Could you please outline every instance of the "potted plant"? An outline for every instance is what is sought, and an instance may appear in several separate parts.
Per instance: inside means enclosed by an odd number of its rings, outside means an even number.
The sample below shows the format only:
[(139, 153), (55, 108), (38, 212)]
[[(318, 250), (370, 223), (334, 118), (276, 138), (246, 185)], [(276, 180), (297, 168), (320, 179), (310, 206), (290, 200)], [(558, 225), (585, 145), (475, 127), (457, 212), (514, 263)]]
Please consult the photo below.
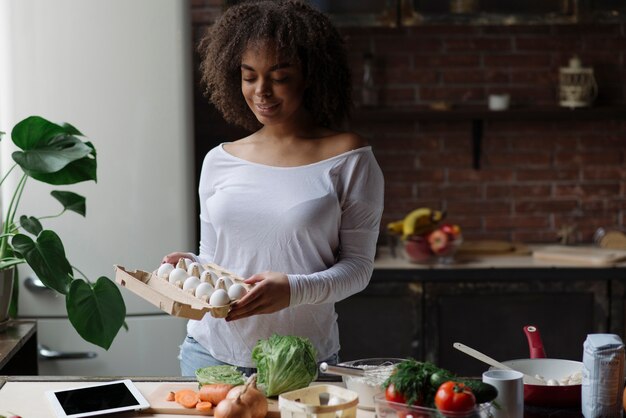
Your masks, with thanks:
[[(83, 134), (69, 124), (58, 125), (38, 116), (31, 116), (16, 124), (11, 133), (11, 139), (18, 148), (12, 155), (15, 164), (1, 176), (0, 187), (14, 170), (20, 168), (22, 173), (10, 195), (6, 193), (0, 241), (0, 281), (13, 280), (13, 290), (18, 288), (17, 281), (13, 279), (17, 264), (27, 263), (45, 286), (65, 296), (67, 314), (72, 325), (83, 339), (105, 349), (109, 348), (125, 320), (126, 308), (120, 291), (115, 283), (103, 276), (92, 282), (68, 262), (61, 239), (54, 231), (43, 228), (39, 217), (24, 215), (18, 216), (18, 207), (27, 182), (31, 179), (54, 185), (68, 185), (90, 180), (96, 181), (96, 150), (92, 143), (80, 140)], [(85, 197), (72, 192), (55, 190), (50, 193), (62, 206), (61, 213), (47, 218), (60, 216), (67, 211), (73, 211), (85, 217)], [(17, 309), (16, 291), (13, 293), (13, 314)], [(0, 312), (0, 320), (5, 319), (7, 313)]]

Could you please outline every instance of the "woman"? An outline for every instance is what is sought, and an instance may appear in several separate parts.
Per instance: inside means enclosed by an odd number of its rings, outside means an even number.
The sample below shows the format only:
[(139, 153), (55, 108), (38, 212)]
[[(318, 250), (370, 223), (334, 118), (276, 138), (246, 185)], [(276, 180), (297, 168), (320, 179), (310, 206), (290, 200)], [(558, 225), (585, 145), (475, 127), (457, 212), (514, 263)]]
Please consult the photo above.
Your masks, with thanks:
[(201, 68), (209, 97), (227, 121), (249, 128), (253, 134), (236, 141), (222, 144), (211, 150), (204, 159), (199, 186), (201, 230), (200, 255), (178, 252), (165, 256), (163, 262), (175, 264), (180, 257), (189, 257), (202, 263), (213, 262), (247, 279), (254, 289), (233, 305), (225, 321), (207, 315), (200, 321), (188, 321), (188, 336), (181, 347), (181, 370), (183, 375), (193, 375), (197, 368), (227, 363), (243, 368), (254, 368), (251, 352), (258, 340), (269, 338), (273, 333), (306, 337), (313, 343), (320, 361), (337, 362), (340, 345), (334, 303), (364, 289), (371, 275), (383, 203), (383, 178), (371, 149), (362, 137), (336, 128), (347, 118), (350, 106), (350, 78), (343, 41), (326, 16), (299, 1), (249, 1), (229, 8), (209, 30), (199, 46), (203, 57)]

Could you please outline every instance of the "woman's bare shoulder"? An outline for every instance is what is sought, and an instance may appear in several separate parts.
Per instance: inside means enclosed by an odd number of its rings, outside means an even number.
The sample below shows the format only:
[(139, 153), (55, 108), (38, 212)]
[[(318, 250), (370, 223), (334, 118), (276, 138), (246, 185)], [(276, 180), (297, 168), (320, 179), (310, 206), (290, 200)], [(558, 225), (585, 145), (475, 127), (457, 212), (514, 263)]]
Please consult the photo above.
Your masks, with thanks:
[(326, 137), (324, 141), (324, 153), (330, 156), (339, 155), (349, 151), (364, 147), (369, 145), (366, 139), (359, 135), (353, 132), (338, 132)]

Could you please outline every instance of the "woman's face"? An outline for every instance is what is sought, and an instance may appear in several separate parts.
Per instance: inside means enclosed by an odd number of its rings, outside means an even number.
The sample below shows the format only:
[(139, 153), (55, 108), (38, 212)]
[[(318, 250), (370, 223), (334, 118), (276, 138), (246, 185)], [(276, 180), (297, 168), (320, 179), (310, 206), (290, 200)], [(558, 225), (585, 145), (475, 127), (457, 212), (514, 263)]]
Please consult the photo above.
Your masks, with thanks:
[(246, 102), (259, 121), (264, 125), (274, 125), (292, 121), (304, 109), (302, 105), (305, 83), (300, 63), (281, 57), (276, 51), (272, 44), (267, 42), (253, 44), (242, 54), (241, 71), (241, 88)]

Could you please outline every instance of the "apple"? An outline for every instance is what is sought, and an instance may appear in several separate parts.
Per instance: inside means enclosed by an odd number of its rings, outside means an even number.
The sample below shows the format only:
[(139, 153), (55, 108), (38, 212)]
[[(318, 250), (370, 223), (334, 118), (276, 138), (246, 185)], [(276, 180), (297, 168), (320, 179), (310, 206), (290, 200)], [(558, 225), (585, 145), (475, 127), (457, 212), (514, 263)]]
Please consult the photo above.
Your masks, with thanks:
[(450, 239), (455, 239), (459, 237), (461, 233), (461, 229), (460, 229), (459, 225), (453, 224), (444, 224), (439, 227), (440, 230), (447, 234)]
[(415, 237), (409, 239), (405, 241), (404, 246), (405, 251), (410, 260), (418, 263), (427, 262), (433, 255), (429, 242), (425, 238), (421, 237)]
[(446, 252), (449, 246), (451, 240), (448, 234), (439, 228), (440, 229), (436, 229), (429, 234), (427, 239), (431, 249), (436, 254), (440, 254)]

